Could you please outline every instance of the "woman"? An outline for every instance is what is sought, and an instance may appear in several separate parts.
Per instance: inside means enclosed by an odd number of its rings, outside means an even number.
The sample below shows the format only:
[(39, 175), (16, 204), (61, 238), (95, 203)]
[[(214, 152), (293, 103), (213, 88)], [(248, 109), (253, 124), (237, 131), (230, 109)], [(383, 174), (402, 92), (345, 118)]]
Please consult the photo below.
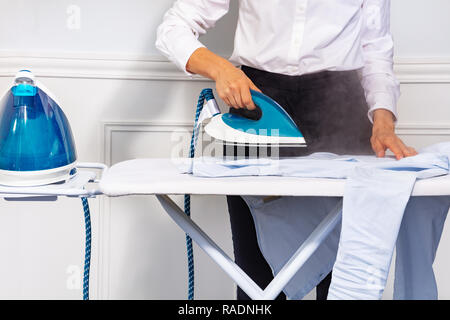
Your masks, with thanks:
[[(229, 0), (178, 0), (166, 14), (158, 30), (156, 47), (180, 68), (189, 74), (200, 74), (215, 81), (218, 94), (222, 100), (232, 108), (246, 111), (255, 109), (250, 93), (250, 89), (261, 91), (281, 104), (300, 127), (309, 146), (301, 152), (282, 151), (290, 156), (322, 151), (350, 154), (368, 154), (374, 152), (379, 157), (383, 157), (388, 148), (399, 159), (417, 154), (414, 149), (405, 145), (395, 134), (394, 129), (397, 116), (396, 105), (399, 94), (399, 85), (393, 74), (393, 43), (390, 31), (390, 0), (297, 0), (275, 0), (269, 1), (239, 0), (239, 17), (236, 31), (234, 51), (229, 61), (213, 53), (198, 41), (198, 36), (204, 34), (229, 10)], [(257, 245), (255, 230), (249, 209), (241, 197), (230, 197), (228, 202), (236, 263), (263, 288), (270, 282), (273, 276)], [(317, 286), (317, 299), (326, 299), (330, 278), (330, 274)], [(244, 292), (238, 289), (238, 299), (248, 299)], [(242, 68), (236, 68), (231, 62), (238, 64)]]

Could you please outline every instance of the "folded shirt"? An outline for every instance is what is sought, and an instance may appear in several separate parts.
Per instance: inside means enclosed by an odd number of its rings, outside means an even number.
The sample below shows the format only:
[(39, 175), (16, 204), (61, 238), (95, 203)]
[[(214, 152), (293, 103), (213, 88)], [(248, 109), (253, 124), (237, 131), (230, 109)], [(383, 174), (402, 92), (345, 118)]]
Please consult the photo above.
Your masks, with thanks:
[(330, 153), (316, 153), (309, 156), (293, 158), (281, 158), (277, 160), (268, 158), (255, 159), (226, 160), (210, 157), (205, 157), (189, 159), (178, 167), (184, 173), (189, 173), (201, 177), (226, 177), (249, 176), (280, 176), (310, 178), (326, 178), (345, 179), (352, 173), (355, 167), (376, 168), (385, 170), (402, 171), (411, 171), (416, 172), (419, 179), (432, 177), (447, 174), (449, 165), (448, 155), (439, 153), (425, 152), (415, 156), (397, 160), (393, 158), (377, 158), (374, 156), (341, 156)]

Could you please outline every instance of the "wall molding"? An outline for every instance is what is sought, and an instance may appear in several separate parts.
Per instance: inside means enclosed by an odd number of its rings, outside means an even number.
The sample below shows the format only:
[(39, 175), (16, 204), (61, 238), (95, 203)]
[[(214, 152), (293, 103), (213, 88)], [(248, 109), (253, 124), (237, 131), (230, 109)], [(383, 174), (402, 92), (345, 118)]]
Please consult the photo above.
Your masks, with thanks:
[(211, 81), (200, 76), (190, 76), (178, 70), (174, 64), (167, 60), (157, 57), (123, 56), (108, 56), (80, 54), (49, 56), (28, 55), (20, 54), (6, 54), (4, 53), (0, 55), (0, 77), (9, 77), (14, 75), (19, 69), (26, 68), (32, 69), (34, 74), (41, 77), (72, 78), (133, 80), (170, 80)]
[(99, 145), (103, 146), (100, 156), (102, 162), (109, 166), (113, 164), (112, 154), (113, 148), (113, 134), (123, 132), (139, 132), (146, 133), (150, 132), (159, 133), (174, 133), (172, 132), (190, 133), (193, 127), (193, 123), (183, 122), (160, 122), (130, 121), (103, 121), (101, 125), (102, 128), (100, 137), (101, 141)]
[(450, 58), (399, 58), (395, 60), (394, 70), (397, 77), (400, 82), (405, 84), (408, 83), (450, 83)]
[[(179, 70), (170, 62), (158, 56), (140, 56), (88, 54), (84, 53), (51, 55), (33, 55), (21, 53), (12, 53), (0, 52), (0, 77), (11, 77), (19, 68), (31, 68), (36, 75), (43, 77), (109, 79), (136, 80), (165, 80), (196, 81), (210, 81), (200, 76), (189, 76)], [(395, 60), (395, 72), (400, 82), (405, 83), (450, 83), (450, 57), (434, 58), (399, 58)]]
[[(193, 124), (188, 122), (169, 122), (155, 121), (151, 122), (145, 121), (103, 121), (101, 125), (101, 140), (99, 145), (103, 146), (100, 157), (101, 161), (109, 166), (112, 165), (113, 134), (123, 132), (140, 132), (144, 133), (153, 132), (163, 132), (167, 133), (178, 132), (191, 132)], [(450, 136), (450, 122), (446, 123), (436, 123), (400, 122), (396, 127), (396, 132), (401, 135), (406, 136), (431, 136)]]
[(397, 134), (404, 136), (450, 136), (450, 123), (443, 123), (439, 124), (439, 123), (434, 124), (416, 123), (401, 123), (397, 125), (396, 130)]

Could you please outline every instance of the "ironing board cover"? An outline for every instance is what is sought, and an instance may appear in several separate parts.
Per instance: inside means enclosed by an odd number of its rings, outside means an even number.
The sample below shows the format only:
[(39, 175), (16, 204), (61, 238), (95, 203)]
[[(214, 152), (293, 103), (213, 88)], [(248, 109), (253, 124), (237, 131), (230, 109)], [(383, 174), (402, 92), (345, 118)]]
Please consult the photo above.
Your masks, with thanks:
[[(217, 178), (203, 178), (181, 173), (175, 161), (165, 158), (155, 158), (153, 159), (138, 159), (121, 162), (114, 165), (103, 175), (99, 188), (105, 195), (112, 196), (140, 195), (151, 194), (165, 194), (174, 195), (191, 194), (214, 195), (253, 195), (282, 196), (344, 196), (345, 179), (302, 178), (290, 177), (268, 176), (235, 177)], [(417, 181), (412, 196), (438, 196), (450, 194), (450, 176), (442, 176), (434, 178)]]

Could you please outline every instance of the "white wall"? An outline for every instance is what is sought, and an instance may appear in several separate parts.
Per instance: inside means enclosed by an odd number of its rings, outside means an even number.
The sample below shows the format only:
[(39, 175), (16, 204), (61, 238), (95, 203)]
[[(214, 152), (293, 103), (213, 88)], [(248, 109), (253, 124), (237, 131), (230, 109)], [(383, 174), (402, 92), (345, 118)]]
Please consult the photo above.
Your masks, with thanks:
[[(167, 0), (134, 0), (130, 1), (116, 0), (60, 0), (56, 1), (48, 0), (33, 1), (29, 0), (18, 0), (11, 3), (6, 0), (1, 0), (2, 8), (0, 15), (0, 37), (2, 41), (1, 50), (16, 52), (29, 52), (52, 55), (56, 54), (67, 53), (71, 55), (83, 53), (97, 53), (103, 56), (132, 55), (158, 56), (159, 54), (154, 45), (156, 38), (156, 29), (165, 11), (172, 5), (173, 1)], [(217, 24), (218, 28), (205, 37), (207, 43), (223, 54), (231, 53), (234, 30), (227, 28), (236, 18), (237, 6), (233, 5), (232, 13)]]
[[(155, 30), (163, 14), (173, 1), (166, 0), (72, 0), (17, 0), (13, 2), (0, 0), (0, 87), (6, 89), (15, 71), (22, 66), (28, 66), (58, 95), (71, 122), (81, 161), (101, 161), (111, 165), (127, 158), (169, 156), (171, 131), (175, 128), (188, 128), (192, 121), (196, 97), (202, 88), (214, 85), (200, 77), (191, 80), (178, 71), (154, 49)], [(186, 279), (184, 235), (164, 213), (152, 196), (91, 200), (94, 236), (93, 298), (186, 298)], [(0, 298), (80, 298), (80, 289), (66, 286), (76, 275), (70, 273), (74, 266), (82, 267), (83, 221), (80, 200), (63, 199), (50, 204), (0, 202), (0, 251), (8, 262), (0, 264)], [(392, 26), (396, 42), (396, 72), (402, 83), (399, 132), (408, 142), (418, 147), (437, 141), (449, 140), (450, 131), (450, 45), (447, 40), (450, 34), (450, 22), (446, 17), (450, 4), (447, 0), (394, 0)], [(231, 256), (232, 250), (228, 218), (223, 197), (193, 197), (193, 216)], [(196, 250), (197, 298), (234, 298), (234, 284), (200, 250)], [(233, 1), (231, 12), (203, 40), (213, 50), (225, 56), (231, 53), (237, 2)], [(441, 297), (450, 299), (450, 279), (446, 271), (449, 267), (450, 231), (446, 228), (435, 266)], [(392, 288), (388, 287), (385, 297), (391, 297)], [(75, 15), (79, 8), (80, 19)]]
[(394, 35), (397, 55), (400, 57), (415, 57), (419, 58), (428, 57), (439, 57), (448, 58), (450, 54), (450, 42), (447, 41), (450, 30), (450, 22), (447, 15), (450, 11), (450, 2), (447, 0), (432, 0), (428, 1), (416, 0), (391, 0), (392, 13), (391, 28)]

